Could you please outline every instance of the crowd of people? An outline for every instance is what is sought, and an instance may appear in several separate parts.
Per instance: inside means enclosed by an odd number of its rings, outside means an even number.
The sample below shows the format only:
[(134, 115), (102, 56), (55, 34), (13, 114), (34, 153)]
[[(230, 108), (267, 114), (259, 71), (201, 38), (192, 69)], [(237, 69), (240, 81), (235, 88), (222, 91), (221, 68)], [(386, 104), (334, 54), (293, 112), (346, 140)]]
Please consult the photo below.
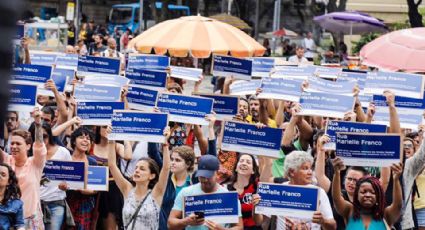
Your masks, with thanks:
[[(85, 126), (76, 113), (76, 102), (71, 93), (61, 94), (52, 80), (47, 80), (45, 87), (53, 92), (54, 97), (37, 96), (38, 106), (29, 114), (9, 110), (5, 124), (4, 144), (0, 156), (0, 225), (2, 229), (127, 229), (292, 229), (425, 229), (425, 197), (419, 194), (425, 194), (425, 147), (423, 143), (424, 127), (418, 124), (418, 132), (400, 128), (394, 94), (390, 90), (384, 93), (388, 105), (391, 123), (387, 131), (403, 135), (403, 161), (386, 168), (369, 168), (347, 165), (331, 151), (323, 147), (331, 139), (324, 132), (326, 122), (333, 118), (299, 115), (300, 103), (281, 100), (259, 99), (256, 94), (243, 96), (239, 100), (238, 114), (232, 119), (256, 125), (260, 129), (265, 127), (282, 128), (283, 134), (279, 158), (273, 159), (262, 154), (252, 155), (242, 152), (231, 152), (220, 149), (221, 121), (217, 121), (214, 113), (207, 116), (208, 126), (192, 125), (188, 119), (187, 123), (170, 122), (163, 134), (167, 141), (163, 144), (152, 143), (108, 140), (112, 126)], [(299, 219), (282, 216), (268, 216), (256, 213), (255, 208), (262, 198), (256, 192), (260, 182), (319, 188), (319, 206), (311, 219)], [(97, 165), (108, 166), (110, 171), (109, 191), (73, 190), (65, 181), (58, 186), (52, 184), (42, 174), (47, 160), (57, 160), (83, 162), (87, 165)], [(221, 225), (196, 214), (184, 215), (184, 196), (237, 191), (239, 200), (238, 223)], [(67, 46), (67, 52), (114, 58), (121, 58), (117, 48), (117, 40), (112, 35), (106, 40), (108, 48), (104, 45), (106, 37), (89, 24), (80, 33), (80, 40), (77, 46)], [(358, 88), (354, 88), (355, 108), (346, 114), (344, 120), (356, 122), (371, 123), (376, 108), (372, 102), (364, 111), (358, 97)], [(186, 82), (169, 76), (166, 90), (172, 93), (183, 94)], [(214, 93), (227, 95), (235, 78), (226, 76), (217, 86)], [(295, 51), (298, 59), (310, 59), (299, 46)], [(190, 66), (190, 59), (174, 60), (172, 64)], [(128, 110), (127, 89), (122, 89), (121, 99)], [(122, 51), (130, 38), (128, 32), (128, 38), (120, 39)], [(193, 93), (201, 91), (197, 81)], [(26, 63), (32, 62), (27, 58)]]

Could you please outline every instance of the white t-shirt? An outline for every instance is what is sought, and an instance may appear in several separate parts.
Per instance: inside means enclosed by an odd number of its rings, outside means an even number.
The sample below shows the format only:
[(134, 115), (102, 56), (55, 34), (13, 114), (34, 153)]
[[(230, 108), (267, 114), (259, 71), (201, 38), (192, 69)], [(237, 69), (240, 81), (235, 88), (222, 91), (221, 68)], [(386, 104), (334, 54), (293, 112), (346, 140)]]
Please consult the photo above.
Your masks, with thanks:
[(120, 167), (124, 176), (131, 178), (135, 170), (137, 162), (143, 157), (148, 157), (147, 151), (148, 149), (148, 142), (140, 141), (141, 142), (137, 142), (132, 155), (132, 160), (128, 161), (121, 159), (120, 162)]
[(312, 52), (308, 50), (315, 50), (315, 43), (313, 39), (304, 38), (304, 46), (305, 46), (304, 48), (306, 49), (304, 57), (305, 56), (307, 58), (313, 58), (314, 54), (313, 52)]
[(297, 55), (295, 55), (291, 56), (288, 60), (288, 62), (290, 62), (298, 64), (304, 63), (308, 63), (308, 60), (304, 57), (303, 56), (300, 60)]
[[(40, 186), (40, 200), (47, 201), (53, 201), (62, 200), (66, 198), (66, 192), (59, 189), (57, 185), (52, 185), (49, 181), (45, 184)], [(61, 146), (59, 146), (57, 150), (50, 160), (71, 161), (72, 161), (72, 158), (69, 151), (65, 148)]]
[[(321, 212), (324, 219), (334, 219), (330, 202), (325, 191), (321, 188), (314, 185), (307, 185), (307, 187), (314, 187), (319, 189), (319, 211)], [(285, 216), (278, 216), (277, 219), (277, 229), (285, 230), (286, 228), (285, 220)], [(310, 221), (311, 222), (307, 222), (308, 229), (316, 230), (320, 230), (321, 226), (318, 224), (313, 223)], [(290, 218), (294, 223), (302, 221), (302, 219), (298, 219)], [(288, 182), (286, 182), (282, 184), (288, 184)]]

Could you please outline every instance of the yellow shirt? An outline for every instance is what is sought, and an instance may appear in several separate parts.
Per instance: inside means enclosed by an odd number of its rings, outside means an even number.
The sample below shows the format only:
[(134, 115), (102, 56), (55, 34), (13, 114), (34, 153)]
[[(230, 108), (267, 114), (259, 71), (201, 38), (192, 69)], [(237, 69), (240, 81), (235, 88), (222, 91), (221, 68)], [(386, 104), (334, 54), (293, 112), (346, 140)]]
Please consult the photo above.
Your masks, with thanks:
[[(273, 128), (277, 128), (277, 125), (275, 120), (268, 118), (268, 122), (267, 126)], [(250, 115), (249, 114), (246, 118), (246, 122), (247, 120), (250, 124), (254, 124), (255, 122), (252, 121), (252, 116)]]
[(423, 170), (421, 174), (420, 173), (416, 179), (416, 182), (419, 194), (420, 194), (420, 197), (416, 196), (415, 195), (414, 204), (414, 208), (417, 209), (421, 209), (425, 208), (425, 170)]

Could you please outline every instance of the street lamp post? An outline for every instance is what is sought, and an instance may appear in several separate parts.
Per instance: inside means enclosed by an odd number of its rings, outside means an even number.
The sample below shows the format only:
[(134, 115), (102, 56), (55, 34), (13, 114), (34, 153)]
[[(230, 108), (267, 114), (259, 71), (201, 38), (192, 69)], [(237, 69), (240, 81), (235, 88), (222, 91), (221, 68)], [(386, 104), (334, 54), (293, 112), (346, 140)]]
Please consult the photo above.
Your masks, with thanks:
[[(147, 28), (144, 28), (143, 14), (144, 12), (144, 0), (140, 0), (139, 16), (139, 33), (142, 33), (143, 30)], [(142, 26), (143, 24), (143, 28)]]

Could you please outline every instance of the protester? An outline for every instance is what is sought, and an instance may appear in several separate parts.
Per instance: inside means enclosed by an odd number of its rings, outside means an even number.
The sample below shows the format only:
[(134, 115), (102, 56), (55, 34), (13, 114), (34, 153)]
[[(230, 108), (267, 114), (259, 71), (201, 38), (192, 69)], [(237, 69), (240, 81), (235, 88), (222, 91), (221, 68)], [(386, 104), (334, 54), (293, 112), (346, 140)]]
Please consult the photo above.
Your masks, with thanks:
[(24, 218), (23, 211), (23, 202), (20, 200), (21, 196), (21, 192), (18, 183), (17, 178), (13, 169), (9, 165), (4, 163), (0, 163), (0, 225), (1, 229), (11, 229), (24, 230), (25, 228)]
[[(180, 229), (184, 228), (189, 229), (213, 229), (226, 227), (200, 217), (193, 213), (192, 214), (183, 218), (183, 198), (186, 196), (190, 196), (214, 193), (227, 192), (227, 189), (223, 187), (216, 182), (217, 171), (219, 168), (219, 163), (216, 157), (211, 155), (206, 155), (201, 157), (198, 163), (198, 169), (195, 176), (199, 178), (199, 183), (190, 186), (182, 189), (176, 198), (168, 220), (169, 229)], [(240, 204), (238, 201), (238, 209), (239, 223), (232, 226), (226, 226), (232, 229), (242, 229), (243, 225)]]
[(101, 53), (107, 49), (103, 44), (103, 37), (105, 37), (101, 34), (97, 34), (93, 36), (94, 38), (94, 42), (90, 43), (89, 49), (88, 51), (89, 55), (93, 55), (94, 56), (99, 55), (99, 57)]
[(307, 63), (308, 61), (308, 60), (305, 56), (304, 51), (304, 47), (298, 46), (296, 49), (296, 55), (289, 57), (288, 61), (294, 63), (298, 65), (303, 63)]
[(389, 206), (385, 208), (385, 202), (384, 191), (378, 179), (370, 176), (362, 177), (356, 184), (353, 200), (352, 202), (346, 200), (341, 196), (340, 181), (340, 172), (344, 166), (342, 160), (337, 157), (333, 162), (335, 170), (333, 179), (332, 194), (336, 210), (343, 217), (346, 224), (346, 229), (387, 229), (392, 227), (400, 217), (402, 205), (402, 194), (400, 181), (398, 180), (402, 173), (402, 164), (395, 164), (391, 167), (393, 174), (393, 181), (394, 185), (393, 196), (393, 203)]
[[(19, 186), (22, 192), (22, 197), (24, 213), (25, 229), (44, 229), (44, 227), (40, 203), (40, 182), (46, 159), (46, 147), (43, 140), (43, 134), (41, 125), (41, 114), (38, 109), (34, 109), (33, 113), (35, 126), (35, 135), (34, 144), (30, 132), (23, 130), (14, 130), (10, 135), (10, 155), (3, 152), (4, 163), (5, 162), (10, 165), (15, 172), (17, 177)], [(32, 145), (33, 157), (27, 157)]]
[[(96, 222), (95, 216), (96, 198), (96, 192), (91, 190), (82, 189), (78, 190), (70, 190), (68, 183), (63, 183), (58, 187), (62, 190), (66, 190), (66, 200), (69, 206), (73, 216), (75, 222), (75, 226), (70, 229), (92, 229)], [(93, 134), (90, 130), (85, 127), (81, 127), (72, 132), (70, 143), (73, 150), (72, 155), (72, 161), (79, 162), (84, 162), (86, 166), (91, 165), (98, 165), (95, 159), (88, 155), (94, 140)]]
[[(163, 165), (161, 171), (155, 161), (149, 158), (143, 158), (139, 160), (132, 178), (134, 185), (125, 179), (119, 170), (116, 164), (115, 143), (114, 141), (109, 141), (109, 166), (111, 173), (114, 178), (117, 185), (124, 197), (123, 217), (124, 229), (136, 229), (135, 227), (143, 229), (149, 229), (154, 230), (158, 229), (159, 225), (160, 212), (164, 194), (166, 189), (167, 179), (169, 175), (170, 159), (168, 147), (168, 144), (163, 144)], [(164, 136), (168, 138), (170, 134), (168, 127), (164, 132)]]

